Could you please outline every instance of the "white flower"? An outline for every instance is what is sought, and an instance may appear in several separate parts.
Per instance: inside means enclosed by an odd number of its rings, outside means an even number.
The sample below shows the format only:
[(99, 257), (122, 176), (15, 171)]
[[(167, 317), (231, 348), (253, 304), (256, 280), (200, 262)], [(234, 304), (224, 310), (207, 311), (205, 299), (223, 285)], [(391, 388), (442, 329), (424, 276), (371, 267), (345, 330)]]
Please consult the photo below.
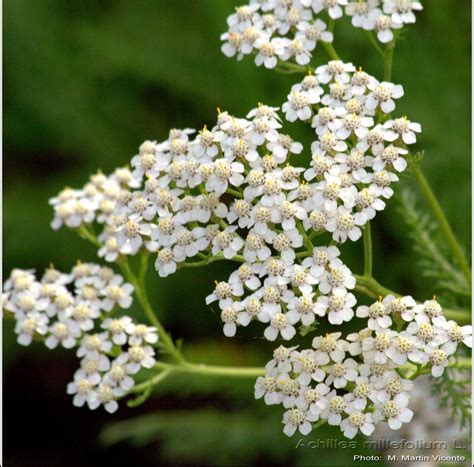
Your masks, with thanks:
[(374, 29), (377, 33), (377, 37), (379, 41), (383, 43), (387, 43), (392, 41), (394, 36), (392, 30), (393, 29), (398, 29), (402, 27), (402, 24), (392, 21), (391, 17), (385, 15), (380, 9), (376, 8), (369, 13), (368, 17), (368, 21), (366, 24), (366, 29)]
[(105, 290), (105, 298), (102, 302), (102, 306), (105, 311), (110, 311), (117, 305), (124, 309), (129, 308), (133, 300), (131, 296), (134, 290), (134, 288), (131, 284), (127, 283), (122, 283), (123, 279), (120, 275), (117, 278), (111, 281)]
[(291, 436), (298, 430), (302, 435), (306, 435), (310, 433), (312, 429), (311, 422), (315, 421), (319, 418), (308, 411), (303, 411), (297, 408), (288, 410), (283, 417), (284, 428), (284, 432), (287, 436)]
[(51, 349), (56, 348), (60, 344), (65, 348), (69, 349), (75, 346), (78, 338), (81, 334), (81, 330), (79, 326), (76, 322), (69, 319), (64, 319), (66, 320), (56, 322), (50, 326), (49, 331), (50, 335), (46, 338), (45, 343), (46, 346)]
[(86, 303), (78, 302), (71, 311), (66, 312), (61, 312), (58, 316), (60, 320), (64, 320), (70, 318), (77, 323), (82, 331), (88, 331), (93, 329), (94, 325), (94, 320), (100, 316), (100, 310), (94, 306), (90, 306)]
[(183, 227), (176, 232), (176, 244), (173, 248), (173, 253), (176, 260), (180, 262), (184, 261), (188, 258), (194, 257), (198, 252), (207, 249), (207, 242), (204, 236), (206, 231), (202, 228), (198, 227), (190, 230)]
[(472, 347), (472, 325), (458, 326), (454, 321), (446, 321), (443, 327), (447, 333), (448, 341), (440, 347), (441, 349), (449, 355), (456, 353), (457, 345), (462, 342), (463, 343), (470, 348)]
[(358, 374), (358, 365), (356, 361), (350, 358), (349, 358), (340, 363), (336, 363), (330, 367), (328, 375), (325, 382), (328, 386), (332, 384), (335, 388), (342, 388), (346, 386), (349, 381), (354, 382)]
[(386, 363), (389, 357), (389, 350), (393, 345), (392, 338), (398, 334), (394, 331), (382, 329), (377, 331), (375, 337), (366, 337), (362, 342), (362, 349), (365, 362), (371, 362), (373, 361), (378, 364), (382, 364)]
[(338, 261), (334, 261), (329, 264), (329, 271), (325, 271), (320, 278), (319, 289), (322, 294), (327, 294), (332, 291), (333, 293), (338, 292), (346, 293), (348, 289), (352, 289), (356, 286), (356, 281), (349, 268), (345, 265)]
[(89, 396), (93, 390), (94, 386), (88, 378), (79, 378), (75, 375), (74, 381), (67, 384), (67, 393), (74, 396), (73, 401), (73, 405), (77, 407), (82, 407), (86, 403)]
[(419, 363), (423, 360), (422, 352), (417, 347), (413, 335), (405, 331), (402, 331), (395, 337), (391, 346), (387, 349), (386, 354), (392, 361), (398, 365), (404, 365), (409, 360), (415, 363)]
[(282, 56), (284, 52), (284, 44), (282, 39), (277, 38), (269, 39), (265, 36), (261, 36), (256, 40), (254, 45), (258, 52), (255, 58), (255, 64), (258, 66), (264, 65), (268, 70), (276, 67), (278, 61), (278, 58)]
[(342, 17), (343, 13), (341, 6), (347, 5), (347, 0), (301, 0), (301, 3), (305, 6), (309, 6), (311, 5), (315, 13), (319, 13), (323, 10), (327, 10), (328, 14), (332, 20)]
[(448, 339), (445, 331), (440, 328), (435, 328), (427, 321), (425, 316), (417, 315), (414, 321), (409, 323), (406, 329), (408, 333), (414, 336), (416, 346), (421, 349), (426, 353), (430, 353), (432, 349), (436, 348), (447, 341)]
[(303, 121), (307, 120), (311, 117), (312, 113), (311, 109), (311, 105), (319, 101), (319, 95), (311, 100), (307, 95), (295, 90), (291, 90), (293, 91), (287, 96), (288, 101), (283, 104), (282, 109), (285, 113), (285, 116), (288, 121), (293, 122), (298, 119)]
[(219, 299), (219, 307), (222, 309), (226, 308), (232, 305), (233, 303), (232, 297), (238, 297), (243, 295), (244, 291), (242, 284), (239, 282), (234, 282), (232, 283), (223, 281), (219, 282), (215, 282), (216, 288), (215, 286), (214, 292), (206, 297), (206, 304), (209, 304)]
[(117, 258), (120, 253), (119, 245), (118, 245), (116, 237), (107, 233), (105, 230), (98, 238), (99, 241), (103, 246), (100, 247), (98, 251), (98, 256), (105, 259), (105, 261), (110, 262), (115, 262)]
[(129, 391), (135, 384), (134, 380), (129, 375), (129, 371), (126, 365), (119, 362), (117, 358), (112, 363), (108, 372), (104, 374), (103, 381), (106, 385), (107, 384), (112, 387), (118, 387), (125, 391)]
[(127, 342), (127, 330), (132, 322), (131, 318), (127, 316), (124, 316), (120, 318), (106, 318), (100, 327), (110, 332), (111, 335), (111, 339), (114, 344), (122, 346)]
[(284, 49), (281, 55), (281, 59), (285, 61), (289, 60), (290, 58), (294, 58), (297, 64), (302, 65), (307, 65), (310, 61), (311, 57), (311, 53), (305, 41), (300, 40), (300, 39), (296, 37), (292, 40), (284, 39)]
[[(220, 232), (215, 236), (212, 242), (213, 245), (212, 250), (212, 254), (215, 255), (220, 252), (221, 252), (226, 259), (230, 259), (237, 255), (244, 245), (243, 239), (236, 234), (237, 226), (231, 226)], [(253, 261), (248, 258), (245, 258), (251, 261)], [(247, 243), (244, 244), (247, 246)]]
[(154, 357), (155, 352), (151, 346), (130, 345), (127, 352), (121, 354), (116, 360), (119, 363), (125, 365), (127, 370), (130, 374), (134, 374), (138, 372), (141, 368), (145, 368), (150, 369), (155, 365), (156, 361)]
[(285, 263), (289, 264), (293, 262), (295, 258), (295, 253), (294, 249), (300, 248), (303, 244), (303, 241), (302, 237), (297, 229), (293, 229), (291, 230), (287, 230), (275, 236), (273, 242), (273, 246), (276, 251), (280, 253), (281, 258)]
[(414, 316), (418, 323), (431, 323), (438, 327), (443, 328), (445, 321), (442, 308), (440, 304), (439, 304), (434, 297), (432, 300), (426, 300), (423, 304), (414, 306), (412, 311)]
[(360, 355), (362, 352), (362, 343), (365, 338), (371, 336), (372, 332), (369, 328), (364, 328), (356, 333), (352, 333), (347, 336), (348, 345), (347, 349), (352, 356)]
[(413, 387), (413, 381), (406, 379), (401, 379), (396, 371), (387, 371), (382, 375), (381, 379), (377, 383), (380, 387), (377, 393), (377, 400), (380, 402), (385, 402), (391, 399), (400, 394), (401, 394), (408, 398), (409, 394)]
[(382, 150), (374, 150), (373, 152), (376, 157), (373, 162), (373, 167), (376, 172), (379, 172), (385, 168), (387, 164), (391, 165), (397, 172), (403, 172), (407, 166), (407, 161), (400, 155), (404, 155), (408, 153), (408, 151), (402, 148), (397, 147), (390, 145)]
[(333, 213), (337, 211), (338, 205), (338, 200), (342, 200), (345, 207), (350, 208), (353, 206), (357, 195), (357, 190), (355, 186), (351, 185), (347, 187), (343, 187), (341, 178), (332, 175), (326, 172), (324, 175), (325, 180), (320, 182), (316, 186), (316, 192), (313, 199), (316, 207), (324, 209), (327, 213)]
[(366, 224), (366, 217), (360, 213), (352, 214), (350, 209), (340, 205), (337, 209), (336, 215), (328, 220), (326, 227), (328, 231), (333, 233), (333, 239), (340, 243), (346, 242), (347, 238), (353, 241), (357, 240), (363, 235), (359, 226)]
[(302, 41), (304, 45), (307, 50), (311, 51), (315, 49), (319, 41), (329, 43), (333, 42), (333, 36), (332, 32), (326, 30), (328, 25), (318, 18), (313, 22), (315, 23), (311, 23), (304, 21), (298, 23), (297, 27), (298, 31), (295, 36), (298, 39)]
[(312, 143), (311, 148), (312, 153), (317, 153), (321, 155), (330, 154), (334, 152), (343, 152), (347, 150), (347, 144), (334, 133), (329, 130), (320, 136), (318, 140)]
[(416, 143), (416, 133), (421, 133), (421, 127), (420, 123), (412, 122), (406, 118), (408, 117), (402, 117), (394, 120), (390, 120), (384, 123), (382, 127), (386, 130), (385, 132), (385, 136), (388, 141), (396, 141), (399, 137), (407, 145)]
[(268, 362), (265, 366), (265, 370), (270, 373), (275, 367), (281, 373), (289, 373), (292, 369), (292, 363), (294, 355), (294, 350), (298, 347), (285, 347), (281, 345), (273, 351), (273, 359)]
[[(278, 133), (277, 129), (281, 128), (281, 124), (275, 119), (270, 118), (263, 116), (264, 117), (255, 118), (253, 121), (253, 131), (250, 138), (251, 143), (258, 146), (262, 145), (266, 142), (276, 142), (278, 139)], [(255, 158), (255, 154), (252, 158), (255, 161), (259, 157), (257, 153)], [(245, 159), (250, 160), (248, 156)], [(257, 151), (254, 149), (255, 153)]]
[[(254, 229), (249, 231), (249, 232), (245, 240), (243, 255), (246, 261), (253, 263), (258, 259), (263, 261), (267, 260), (271, 256), (271, 252), (270, 248), (266, 244), (265, 237), (256, 233)], [(269, 231), (267, 237), (270, 233)]]
[(397, 99), (403, 96), (404, 92), (402, 86), (387, 82), (380, 82), (373, 80), (368, 83), (367, 87), (372, 91), (368, 96), (366, 101), (366, 105), (369, 110), (375, 110), (379, 106), (384, 113), (391, 113), (395, 108), (395, 103), (393, 99)]
[(397, 314), (402, 317), (406, 321), (412, 321), (414, 314), (413, 308), (416, 304), (415, 300), (411, 296), (407, 296), (396, 298), (391, 295), (387, 295), (383, 300), (382, 303), (386, 306), (390, 313)]
[(295, 328), (293, 326), (296, 322), (294, 315), (285, 314), (281, 313), (277, 313), (270, 317), (270, 325), (264, 330), (264, 335), (267, 340), (274, 341), (281, 333), (282, 338), (286, 340), (290, 340), (295, 336), (296, 332)]
[(136, 215), (131, 215), (127, 221), (118, 227), (116, 232), (117, 243), (122, 254), (135, 255), (143, 243), (143, 240), (142, 236), (150, 236), (151, 232), (150, 224), (143, 223), (141, 217)]
[[(382, 300), (379, 300), (368, 307), (364, 305), (358, 307), (356, 311), (356, 316), (360, 318), (365, 318), (369, 317), (368, 322), (368, 328), (372, 330), (383, 329), (389, 328), (392, 324), (392, 320), (390, 316), (390, 310)], [(387, 296), (386, 299), (389, 297), (393, 300), (394, 296)]]
[(338, 81), (342, 83), (349, 83), (350, 78), (348, 73), (355, 72), (355, 67), (350, 63), (344, 63), (339, 60), (328, 61), (328, 64), (319, 67), (314, 71), (320, 83), (325, 84), (329, 83), (331, 80)]
[(295, 296), (289, 301), (288, 306), (288, 315), (293, 319), (301, 322), (304, 326), (308, 326), (312, 324), (315, 320), (316, 305), (313, 301), (314, 294), (313, 293), (309, 294), (304, 294), (300, 296)]
[(368, 401), (376, 402), (376, 392), (370, 383), (369, 379), (365, 376), (359, 376), (354, 380), (355, 386), (351, 393), (347, 395), (346, 401), (350, 407), (358, 411), (362, 411), (366, 408)]
[(336, 135), (341, 139), (348, 139), (353, 132), (358, 138), (363, 138), (367, 136), (368, 132), (368, 128), (372, 127), (374, 124), (373, 118), (371, 117), (360, 116), (354, 113), (350, 113), (345, 116), (342, 120), (342, 126), (337, 130)]
[(172, 249), (164, 247), (157, 251), (158, 254), (155, 263), (155, 267), (160, 277), (166, 277), (170, 275), (175, 273), (177, 268), (177, 260)]
[(326, 409), (328, 405), (328, 401), (325, 396), (329, 393), (330, 389), (326, 384), (322, 383), (318, 383), (315, 388), (309, 387), (303, 387), (299, 396), (296, 401), (296, 406), (303, 410), (309, 410), (314, 415), (319, 417), (322, 411)]
[(399, 180), (397, 175), (391, 172), (384, 170), (373, 173), (373, 183), (368, 187), (375, 187), (378, 193), (384, 198), (389, 199), (393, 194), (393, 189), (389, 186), (394, 182)]
[(277, 378), (277, 383), (278, 387), (281, 392), (281, 401), (282, 405), (286, 408), (290, 408), (295, 407), (301, 390), (301, 385), (297, 380), (292, 378), (286, 374), (280, 374)]
[(272, 375), (268, 375), (264, 377), (258, 377), (255, 386), (254, 393), (255, 399), (259, 399), (263, 397), (266, 405), (272, 405), (280, 403), (280, 396), (278, 392), (278, 387), (275, 379)]
[(287, 135), (280, 134), (277, 142), (275, 143), (271, 142), (266, 145), (267, 149), (272, 152), (279, 164), (285, 162), (287, 157), (290, 153), (295, 154), (299, 154), (302, 152), (303, 148), (302, 144), (298, 142), (293, 141), (291, 137)]
[(90, 393), (87, 399), (87, 402), (90, 409), (93, 410), (97, 409), (101, 405), (103, 405), (106, 411), (110, 413), (115, 413), (118, 409), (118, 404), (116, 399), (124, 394), (124, 392), (121, 388), (113, 387), (105, 383), (101, 383), (95, 390)]
[(129, 337), (128, 341), (130, 345), (141, 345), (145, 343), (154, 344), (158, 341), (157, 330), (154, 326), (147, 326), (143, 324), (136, 324), (132, 322), (126, 323), (126, 331)]
[(91, 334), (87, 334), (82, 337), (81, 344), (75, 354), (79, 357), (83, 357), (93, 353), (99, 352), (103, 352), (105, 353), (110, 351), (112, 347), (112, 343), (109, 339), (108, 333), (104, 332), (104, 333)]
[(102, 373), (108, 371), (110, 367), (110, 362), (108, 357), (95, 351), (88, 354), (83, 358), (81, 360), (80, 369), (76, 371), (75, 378), (80, 379), (88, 379), (93, 385), (97, 385), (101, 381)]
[(239, 283), (242, 285), (253, 291), (258, 289), (260, 287), (261, 283), (257, 275), (261, 271), (261, 266), (257, 263), (244, 263), (235, 271), (229, 276), (229, 284), (232, 285)]
[(311, 349), (305, 349), (298, 353), (293, 364), (293, 372), (298, 375), (297, 380), (301, 385), (307, 386), (314, 380), (320, 382), (324, 380), (325, 376), (325, 372), (319, 367), (325, 363), (325, 359), (322, 354), (318, 353)]
[(368, 413), (363, 413), (359, 411), (352, 411), (347, 418), (346, 418), (340, 423), (341, 429), (346, 437), (350, 439), (354, 438), (358, 432), (360, 430), (364, 435), (369, 436), (374, 432), (375, 428), (373, 421), (372, 414)]
[(374, 415), (374, 421), (386, 419), (390, 428), (396, 430), (400, 429), (403, 423), (409, 423), (413, 416), (413, 412), (409, 409), (407, 407), (409, 401), (405, 394), (397, 394), (394, 399), (384, 402), (381, 406), (376, 408)]
[(308, 257), (303, 260), (302, 266), (306, 268), (310, 268), (310, 274), (314, 277), (320, 279), (326, 271), (325, 267), (337, 267), (342, 265), (342, 263), (338, 258), (340, 252), (338, 248), (334, 246), (330, 246), (328, 247), (317, 247), (313, 248), (312, 255), (311, 257)]
[(17, 341), (20, 345), (26, 346), (30, 345), (35, 334), (43, 336), (48, 332), (48, 318), (45, 314), (35, 310), (18, 317), (15, 328), (15, 332), (18, 336)]
[(429, 355), (429, 361), (432, 366), (431, 372), (434, 377), (440, 377), (444, 371), (444, 367), (448, 366), (448, 355), (443, 350), (439, 349), (432, 349)]
[(415, 15), (413, 11), (418, 11), (423, 9), (422, 5), (419, 1), (413, 0), (386, 0), (383, 4), (383, 10), (385, 14), (391, 15), (391, 18), (394, 23), (402, 24), (406, 24), (415, 23), (416, 19)]
[(386, 205), (384, 201), (379, 198), (381, 195), (379, 191), (375, 187), (369, 188), (363, 188), (358, 194), (355, 201), (355, 204), (360, 213), (364, 216), (369, 220), (373, 219), (375, 216), (377, 211), (380, 211), (384, 209)]
[(319, 316), (327, 315), (328, 319), (331, 324), (338, 325), (351, 320), (354, 315), (352, 308), (356, 303), (355, 296), (339, 288), (335, 288), (330, 296), (320, 296), (317, 300), (315, 311)]
[[(233, 337), (236, 333), (236, 326), (239, 317), (238, 314), (240, 307), (234, 303), (231, 305), (222, 309), (221, 315), (221, 319), (224, 323), (223, 331), (225, 336), (229, 337)], [(250, 321), (250, 315), (247, 322), (244, 318), (244, 323), (241, 324), (245, 325)]]
[(235, 8), (236, 12), (227, 18), (227, 23), (230, 28), (235, 29), (242, 31), (246, 28), (252, 25), (252, 20), (253, 20), (258, 9), (258, 5), (244, 5)]
[(221, 51), (228, 57), (232, 57), (237, 55), (237, 60), (241, 60), (244, 54), (242, 52), (243, 39), (241, 34), (236, 31), (231, 31), (221, 34), (220, 39), (225, 43), (221, 47)]
[(345, 411), (346, 407), (346, 403), (343, 397), (337, 395), (336, 391), (332, 390), (326, 397), (329, 401), (328, 407), (323, 411), (321, 417), (327, 419), (329, 425), (340, 425), (342, 417), (341, 414)]
[(347, 345), (345, 341), (339, 339), (342, 333), (338, 332), (338, 333), (327, 334), (326, 336), (319, 336), (314, 338), (312, 342), (312, 347), (317, 350), (325, 356), (325, 364), (329, 363), (331, 358), (334, 362), (340, 362), (344, 359), (345, 355), (346, 345)]
[(15, 290), (16, 291), (24, 291), (30, 288), (36, 280), (34, 273), (34, 269), (28, 270), (16, 269), (16, 268), (11, 271), (9, 279), (6, 280), (4, 284), (3, 289), (5, 291)]

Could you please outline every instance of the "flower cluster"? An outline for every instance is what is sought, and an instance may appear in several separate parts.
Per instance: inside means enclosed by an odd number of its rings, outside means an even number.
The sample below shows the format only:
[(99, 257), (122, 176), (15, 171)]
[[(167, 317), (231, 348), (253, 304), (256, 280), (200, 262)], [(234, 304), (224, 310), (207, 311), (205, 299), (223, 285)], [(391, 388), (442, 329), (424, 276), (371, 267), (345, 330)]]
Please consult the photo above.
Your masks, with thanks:
[(293, 61), (303, 66), (308, 64), (319, 42), (329, 43), (333, 41), (332, 27), (327, 25), (345, 14), (350, 17), (354, 27), (375, 32), (379, 41), (383, 43), (389, 42), (394, 38), (393, 31), (416, 21), (414, 12), (422, 9), (421, 3), (414, 0), (360, 0), (348, 2), (347, 0), (251, 0), (248, 5), (239, 6), (227, 20), (228, 30), (220, 36), (223, 43), (221, 50), (228, 57), (235, 57), (240, 60), (247, 55), (254, 54), (257, 67), (262, 65), (268, 68), (275, 68), (279, 62)]
[(125, 395), (135, 384), (132, 376), (142, 368), (151, 368), (155, 363), (155, 352), (150, 344), (156, 344), (158, 337), (155, 328), (140, 324), (135, 324), (129, 316), (113, 317), (107, 315), (118, 308), (129, 308), (132, 302), (133, 285), (127, 283), (110, 268), (88, 263), (78, 263), (69, 274), (63, 273), (51, 267), (44, 272), (41, 280), (37, 280), (33, 270), (14, 269), (4, 285), (3, 309), (12, 314), (16, 322), (15, 331), (18, 343), (25, 346), (30, 345), (33, 340), (43, 340), (47, 348), (53, 349), (60, 345), (68, 349), (77, 347), (77, 355), (80, 359), (80, 367), (74, 375), (74, 381), (68, 385), (67, 392), (74, 395), (73, 404), (79, 407), (87, 403), (90, 409), (95, 409), (101, 405), (110, 413), (118, 409), (117, 399)]
[[(243, 119), (220, 112), (215, 126), (210, 130), (205, 127), (192, 139), (193, 130), (172, 130), (168, 139), (160, 143), (146, 141), (131, 162), (132, 169), (117, 169), (110, 177), (98, 172), (81, 190), (66, 189), (50, 201), (55, 211), (53, 229), (64, 224), (73, 228), (89, 227), (95, 221), (104, 227), (98, 238), (101, 245), (98, 255), (113, 262), (120, 255), (135, 255), (142, 248), (157, 254), (156, 269), (164, 277), (175, 272), (178, 265), (196, 256), (203, 258), (220, 255), (228, 259), (240, 257), (252, 268), (276, 258), (291, 267), (298, 256), (303, 257), (302, 246), (310, 256), (312, 247), (309, 237), (329, 231), (335, 241), (357, 240), (361, 235), (361, 227), (386, 205), (384, 200), (393, 195), (391, 184), (398, 180), (397, 174), (407, 167), (405, 146), (416, 141), (415, 133), (421, 131), (419, 124), (411, 122), (406, 118), (387, 119), (387, 114), (395, 109), (394, 100), (404, 95), (402, 86), (381, 82), (350, 64), (334, 61), (320, 67), (293, 87), (283, 108), (288, 121), (299, 119), (312, 123), (316, 138), (311, 146), (313, 158), (309, 169), (290, 164), (290, 155), (302, 153), (302, 145), (280, 131), (282, 124), (276, 108), (260, 104)], [(384, 123), (374, 123), (375, 116)]]
[[(324, 421), (331, 425), (338, 425), (346, 437), (353, 438), (359, 431), (366, 435), (373, 433), (376, 422), (386, 421), (391, 429), (396, 430), (412, 419), (413, 413), (408, 407), (414, 379), (427, 362), (434, 377), (441, 376), (450, 356), (455, 353), (458, 345), (462, 343), (472, 348), (472, 326), (461, 327), (443, 316), (442, 308), (435, 299), (417, 305), (410, 296), (397, 298), (390, 295), (368, 306), (360, 306), (356, 311), (357, 317), (368, 318), (368, 327), (347, 336), (345, 341), (339, 332), (313, 338), (312, 348), (299, 351), (296, 347), (279, 346), (266, 366), (266, 376), (258, 378), (255, 387), (255, 398), (263, 398), (267, 405), (282, 404), (286, 411), (283, 417), (284, 431), (289, 437), (298, 431), (305, 436), (311, 431), (314, 422)], [(414, 372), (403, 371), (407, 364)], [(391, 329), (396, 320), (396, 330)]]
[[(339, 258), (340, 252), (334, 245), (329, 247), (315, 247), (312, 251), (312, 255), (306, 257), (301, 264), (295, 264), (295, 255), (276, 257), (270, 256), (261, 263), (244, 262), (230, 277), (228, 281), (217, 282), (214, 292), (206, 298), (206, 303), (218, 301), (221, 312), (221, 318), (224, 323), (224, 335), (229, 336), (235, 335), (237, 325), (246, 326), (253, 320), (267, 324), (264, 335), (267, 340), (274, 341), (279, 335), (286, 340), (291, 340), (297, 333), (295, 325), (299, 323), (304, 326), (310, 326), (316, 321), (316, 317), (326, 317), (331, 324), (338, 325), (351, 320), (354, 315), (353, 307), (356, 303), (355, 296), (348, 291), (355, 287), (356, 281), (350, 270)], [(244, 297), (245, 290), (250, 292)]]
[(383, 43), (391, 42), (394, 36), (393, 30), (399, 29), (408, 24), (412, 24), (416, 22), (415, 12), (423, 9), (421, 2), (414, 0), (364, 0), (362, 1), (354, 1), (347, 4), (346, 9), (346, 15), (351, 16), (352, 25), (357, 28), (361, 28), (367, 31), (374, 31), (379, 41)]

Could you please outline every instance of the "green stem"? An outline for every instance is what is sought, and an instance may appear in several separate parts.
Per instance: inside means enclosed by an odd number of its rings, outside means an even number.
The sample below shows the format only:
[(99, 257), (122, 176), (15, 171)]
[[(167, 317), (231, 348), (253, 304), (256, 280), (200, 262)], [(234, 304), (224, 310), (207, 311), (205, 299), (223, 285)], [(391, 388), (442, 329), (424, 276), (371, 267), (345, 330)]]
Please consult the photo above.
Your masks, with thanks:
[(241, 378), (255, 378), (265, 375), (265, 368), (261, 367), (243, 367), (220, 366), (192, 363), (183, 361), (183, 362), (176, 364), (161, 362), (156, 362), (155, 368), (164, 370), (153, 377), (133, 387), (129, 393), (139, 393), (152, 387), (161, 382), (164, 378), (172, 373), (182, 373), (203, 375), (210, 376), (217, 376)]
[(230, 194), (236, 197), (237, 198), (242, 199), (243, 197), (243, 193), (237, 190), (231, 188), (227, 188), (226, 193)]
[(412, 170), (419, 187), (425, 199), (431, 208), (432, 212), (438, 223), (441, 231), (445, 238), (452, 252), (455, 259), (463, 273), (468, 283), (471, 283), (471, 271), (469, 265), (456, 237), (437, 199), (424, 175), (418, 167), (414, 166)]
[(382, 55), (382, 57), (385, 57), (385, 53), (384, 51), (377, 41), (372, 31), (368, 31), (368, 36), (373, 46), (376, 50), (378, 53)]
[(371, 228), (370, 221), (368, 221), (365, 226), (363, 230), (364, 257), (364, 276), (368, 277), (372, 277), (373, 263), (373, 256), (372, 243)]
[(90, 242), (98, 248), (102, 246), (95, 236), (89, 229), (87, 226), (82, 224), (77, 230), (78, 235), (82, 238), (89, 241)]
[(334, 60), (340, 60), (340, 58), (332, 44), (333, 43), (321, 42), (323, 45), (330, 58)]
[(398, 32), (394, 31), (394, 37), (392, 41), (387, 45), (384, 54), (384, 75), (383, 77), (384, 81), (391, 81), (392, 75), (393, 55), (396, 44), (397, 38), (397, 33)]
[(297, 228), (299, 232), (302, 236), (304, 245), (306, 248), (308, 253), (312, 254), (313, 249), (313, 245), (311, 241), (308, 237), (302, 224), (300, 220), (297, 223)]
[(180, 362), (184, 361), (184, 358), (174, 344), (171, 338), (162, 325), (156, 316), (149, 301), (144, 282), (144, 279), (147, 262), (142, 259), (139, 277), (136, 276), (131, 269), (127, 257), (122, 257), (118, 263), (125, 278), (134, 286), (136, 295), (148, 319), (152, 325), (156, 327), (161, 343), (163, 346), (176, 362)]

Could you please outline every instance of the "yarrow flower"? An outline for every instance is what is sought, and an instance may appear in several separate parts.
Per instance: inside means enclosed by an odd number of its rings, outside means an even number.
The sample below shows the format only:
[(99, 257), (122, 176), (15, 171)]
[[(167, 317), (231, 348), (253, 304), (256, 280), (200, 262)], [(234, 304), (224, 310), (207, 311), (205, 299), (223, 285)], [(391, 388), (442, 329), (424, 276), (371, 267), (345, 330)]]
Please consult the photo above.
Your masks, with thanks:
[[(157, 365), (155, 348), (163, 329), (134, 322), (129, 315), (113, 315), (114, 311), (131, 308), (134, 289), (140, 286), (150, 253), (159, 277), (167, 277), (182, 268), (200, 266), (224, 259), (240, 263), (227, 279), (216, 281), (205, 302), (219, 307), (224, 336), (233, 338), (242, 326), (259, 326), (265, 339), (279, 343), (255, 384), (255, 397), (270, 405), (283, 405), (283, 433), (308, 435), (316, 422), (337, 426), (349, 440), (360, 432), (369, 437), (379, 421), (386, 421), (391, 429), (398, 430), (414, 416), (408, 406), (415, 376), (424, 372), (440, 378), (461, 344), (472, 347), (472, 328), (447, 319), (436, 297), (419, 304), (410, 296), (387, 295), (370, 304), (358, 306), (354, 292), (364, 287), (341, 259), (341, 252), (335, 244), (358, 240), (367, 226), (394, 193), (392, 186), (409, 165), (409, 145), (415, 144), (422, 127), (406, 117), (391, 116), (404, 93), (403, 86), (377, 79), (351, 63), (333, 60), (313, 70), (308, 65), (319, 42), (332, 43), (333, 35), (325, 20), (350, 16), (353, 26), (374, 32), (380, 42), (390, 43), (402, 26), (415, 22), (415, 12), (423, 9), (420, 2), (412, 0), (252, 0), (227, 18), (228, 30), (221, 37), (223, 54), (239, 59), (252, 54), (256, 64), (270, 69), (307, 67), (308, 75), (292, 86), (281, 108), (287, 122), (301, 120), (312, 127), (313, 139), (307, 148), (282, 131), (281, 109), (260, 103), (241, 119), (219, 109), (216, 124), (196, 132), (192, 129), (172, 129), (165, 141), (144, 141), (128, 166), (107, 175), (98, 172), (80, 189), (67, 188), (50, 200), (54, 213), (51, 228), (69, 227), (98, 246), (98, 255), (108, 262), (118, 261), (130, 283), (111, 269), (90, 263), (78, 263), (68, 275), (50, 267), (38, 281), (33, 270), (13, 270), (4, 285), (3, 309), (14, 317), (18, 343), (25, 346), (40, 340), (49, 348), (75, 348), (81, 363), (67, 389), (75, 406), (102, 407), (110, 413), (117, 411), (119, 399), (129, 394), (135, 384), (134, 375)], [(335, 326), (362, 323), (362, 327), (344, 338), (341, 331), (313, 337), (310, 349), (284, 345), (299, 335), (315, 332), (321, 322)], [(125, 257), (141, 255), (142, 275), (134, 279)], [(312, 162), (306, 168), (295, 163), (305, 148)]]
[(68, 349), (77, 347), (76, 355), (81, 358), (80, 367), (67, 387), (67, 393), (73, 395), (73, 404), (78, 407), (86, 405), (92, 410), (102, 405), (110, 414), (118, 409), (118, 399), (126, 395), (135, 384), (132, 375), (142, 368), (149, 368), (155, 364), (153, 344), (158, 340), (156, 328), (136, 323), (128, 316), (117, 318), (106, 317), (118, 308), (129, 308), (132, 302), (131, 293), (134, 288), (110, 268), (90, 263), (78, 263), (69, 274), (61, 273), (52, 266), (45, 271), (41, 279), (37, 280), (33, 271), (13, 270), (4, 285), (3, 309), (12, 315), (16, 322), (15, 328), (18, 344), (26, 346), (35, 341), (44, 341), (45, 346), (51, 349), (61, 346)]

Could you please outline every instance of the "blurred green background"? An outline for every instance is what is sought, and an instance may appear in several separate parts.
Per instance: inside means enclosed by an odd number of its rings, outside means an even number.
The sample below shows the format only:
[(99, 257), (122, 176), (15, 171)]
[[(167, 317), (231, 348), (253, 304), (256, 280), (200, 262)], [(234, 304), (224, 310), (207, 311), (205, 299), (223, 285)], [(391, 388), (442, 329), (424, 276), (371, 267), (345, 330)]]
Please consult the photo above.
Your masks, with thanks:
[[(106, 173), (128, 162), (143, 139), (166, 139), (169, 128), (213, 126), (217, 106), (241, 117), (259, 102), (280, 106), (297, 75), (282, 75), (256, 67), (250, 58), (239, 63), (221, 54), (219, 36), (226, 28), (226, 18), (240, 2), (220, 0), (4, 0), (4, 89), (3, 272), (6, 277), (13, 267), (44, 269), (52, 261), (60, 269), (69, 270), (77, 259), (96, 260), (94, 249), (66, 229), (55, 233), (48, 227), (53, 214), (46, 201), (65, 186), (82, 186), (89, 174), (100, 168)], [(281, 433), (281, 410), (252, 400), (253, 382), (191, 379), (174, 379), (161, 387), (158, 396), (135, 411), (124, 407), (113, 418), (72, 408), (64, 389), (78, 362), (69, 354), (52, 355), (38, 346), (24, 350), (15, 345), (11, 323), (6, 322), (4, 331), (6, 432), (5, 453), (7, 465), (84, 465), (126, 465), (133, 458), (136, 465), (199, 464), (351, 465), (352, 450), (328, 449), (316, 450), (295, 448), (298, 436), (288, 441)], [(405, 93), (396, 110), (424, 126), (417, 147), (426, 150), (423, 168), (466, 252), (471, 238), (470, 158), (471, 6), (468, 0), (430, 0), (396, 47), (393, 81), (404, 85)], [(272, 347), (253, 337), (260, 332), (254, 328), (232, 340), (224, 339), (216, 311), (204, 305), (204, 298), (212, 289), (213, 279), (224, 279), (230, 270), (228, 265), (217, 265), (198, 273), (187, 270), (161, 281), (156, 274), (149, 278), (150, 293), (161, 317), (176, 338), (185, 338), (185, 352), (195, 361), (241, 365), (259, 365), (269, 359)], [(432, 284), (421, 276), (395, 199), (374, 223), (375, 273), (389, 287), (425, 299), (434, 293)], [(381, 78), (381, 62), (364, 32), (351, 27), (348, 18), (336, 22), (335, 46), (342, 58)], [(343, 246), (348, 262), (355, 272), (361, 271), (361, 244)], [(312, 134), (300, 123), (286, 129), (308, 146)], [(308, 438), (330, 438), (337, 430), (322, 429)], [(323, 50), (318, 48), (314, 63), (320, 64), (328, 59)], [(417, 192), (411, 176), (405, 176), (401, 183)], [(109, 421), (125, 420), (123, 425), (107, 426)], [(127, 420), (138, 413), (146, 418)], [(27, 427), (18, 423), (27, 419)]]

